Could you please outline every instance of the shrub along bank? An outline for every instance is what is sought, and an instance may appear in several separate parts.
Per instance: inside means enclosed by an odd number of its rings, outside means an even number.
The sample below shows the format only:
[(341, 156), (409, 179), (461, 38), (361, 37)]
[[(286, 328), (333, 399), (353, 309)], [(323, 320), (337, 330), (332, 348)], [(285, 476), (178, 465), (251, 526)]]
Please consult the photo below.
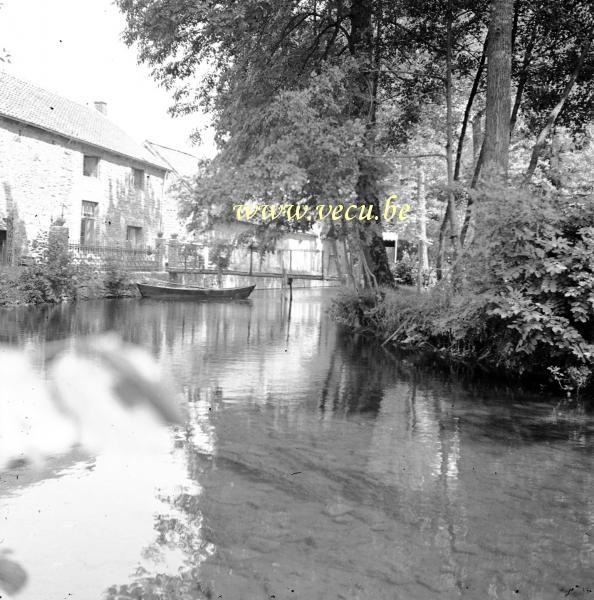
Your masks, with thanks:
[(484, 195), (477, 203), (476, 228), (473, 241), (459, 260), (456, 281), (443, 283), (421, 294), (391, 290), (375, 290), (359, 295), (347, 291), (334, 302), (330, 312), (336, 320), (350, 327), (369, 331), (381, 338), (406, 349), (433, 351), (447, 359), (475, 365), (516, 376), (538, 378), (560, 386), (568, 394), (580, 391), (591, 382), (594, 369), (594, 204), (592, 200), (576, 202), (550, 197), (535, 198), (519, 192), (506, 189)]
[(0, 306), (10, 306), (26, 304), (57, 303), (62, 301), (95, 298), (131, 297), (137, 294), (128, 272), (120, 268), (116, 262), (107, 264), (104, 273), (83, 264), (75, 263), (70, 253), (62, 251), (53, 251), (45, 250), (30, 267), (6, 269), (0, 273)]

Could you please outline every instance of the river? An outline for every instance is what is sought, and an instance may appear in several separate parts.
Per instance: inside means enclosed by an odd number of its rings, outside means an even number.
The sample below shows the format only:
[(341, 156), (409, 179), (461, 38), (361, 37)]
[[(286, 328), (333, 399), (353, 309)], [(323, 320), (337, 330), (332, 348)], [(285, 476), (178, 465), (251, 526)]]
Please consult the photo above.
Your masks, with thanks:
[(370, 341), (344, 334), (330, 321), (325, 312), (332, 291), (295, 291), (290, 313), (277, 292), (257, 292), (245, 303), (200, 304), (130, 300), (90, 302), (37, 309), (4, 310), (0, 314), (0, 341), (23, 348), (43, 371), (43, 350), (48, 341), (112, 330), (149, 350), (174, 377), (189, 415), (188, 427), (172, 432), (170, 447), (149, 461), (121, 459), (113, 455), (85, 456), (75, 453), (53, 458), (41, 473), (16, 468), (0, 478), (0, 545), (29, 572), (29, 582), (19, 600), (161, 599), (292, 600), (475, 599), (529, 599), (594, 598), (594, 416), (582, 408), (514, 395), (503, 389), (463, 382), (394, 357)]

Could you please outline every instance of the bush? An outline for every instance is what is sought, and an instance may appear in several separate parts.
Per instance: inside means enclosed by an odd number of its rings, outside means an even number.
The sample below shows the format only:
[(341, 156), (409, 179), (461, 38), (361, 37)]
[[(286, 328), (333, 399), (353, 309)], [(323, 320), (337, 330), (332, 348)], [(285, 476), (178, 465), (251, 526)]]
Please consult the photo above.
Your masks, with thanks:
[(45, 260), (25, 268), (19, 277), (18, 286), (23, 302), (36, 304), (41, 303), (55, 303), (67, 299), (76, 298), (77, 294), (77, 271), (74, 265), (68, 259), (55, 262)]
[(16, 269), (6, 268), (1, 268), (0, 273), (0, 306), (5, 305), (14, 304), (19, 300), (18, 283), (18, 273)]
[(221, 242), (216, 242), (209, 250), (209, 262), (214, 265), (217, 270), (220, 271), (229, 268), (230, 262), (232, 247), (228, 244)]
[(103, 283), (109, 297), (121, 297), (127, 294), (131, 281), (128, 272), (121, 267), (120, 263), (114, 260), (108, 260), (106, 263), (106, 271), (104, 277)]
[(405, 253), (402, 259), (396, 263), (393, 268), (393, 272), (396, 283), (409, 286), (415, 285), (416, 281), (418, 266), (418, 262), (416, 259), (412, 259), (408, 253)]
[(484, 311), (491, 328), (497, 333), (498, 363), (506, 368), (519, 372), (550, 373), (555, 370), (561, 373), (592, 371), (594, 363), (594, 233), (594, 202), (576, 203), (549, 197), (536, 198), (524, 193), (507, 191), (505, 196), (489, 194), (481, 202), (481, 212), (477, 234), (480, 244), (470, 257), (472, 266), (469, 270), (469, 289), (483, 293), (485, 301)]
[(77, 278), (78, 270), (65, 244), (58, 244), (54, 246), (46, 246), (39, 250), (38, 257), (33, 264), (25, 268), (21, 273), (18, 280), (17, 287), (23, 302), (36, 304), (41, 303), (54, 303), (59, 302), (66, 298), (76, 298), (77, 292)]
[(41, 303), (52, 303), (58, 301), (52, 292), (49, 279), (46, 275), (43, 263), (37, 263), (24, 269), (21, 274), (18, 281), (18, 290), (24, 303), (40, 304)]

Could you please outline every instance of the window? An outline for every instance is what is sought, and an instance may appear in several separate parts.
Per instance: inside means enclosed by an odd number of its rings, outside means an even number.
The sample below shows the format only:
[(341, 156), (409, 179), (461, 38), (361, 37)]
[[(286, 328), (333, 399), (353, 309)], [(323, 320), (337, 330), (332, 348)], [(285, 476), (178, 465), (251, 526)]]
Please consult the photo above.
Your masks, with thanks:
[(83, 175), (87, 177), (98, 177), (98, 172), (99, 158), (94, 156), (86, 156), (85, 154), (83, 161)]
[(96, 244), (96, 221), (98, 204), (96, 202), (82, 201), (81, 226), (80, 245), (87, 246)]
[(132, 226), (128, 226), (127, 229), (126, 238), (127, 244), (133, 248), (141, 248), (143, 241), (143, 232), (142, 227)]
[(145, 174), (144, 170), (138, 169), (133, 169), (134, 181), (134, 186), (136, 190), (144, 190), (145, 186)]

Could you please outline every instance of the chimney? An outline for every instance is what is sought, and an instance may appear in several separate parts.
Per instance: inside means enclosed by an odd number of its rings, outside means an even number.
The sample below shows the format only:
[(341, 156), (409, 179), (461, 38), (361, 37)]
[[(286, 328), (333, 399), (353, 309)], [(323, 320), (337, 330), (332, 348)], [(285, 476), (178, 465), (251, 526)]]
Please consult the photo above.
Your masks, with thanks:
[(94, 103), (95, 109), (104, 115), (107, 116), (107, 103), (103, 101), (95, 101)]

